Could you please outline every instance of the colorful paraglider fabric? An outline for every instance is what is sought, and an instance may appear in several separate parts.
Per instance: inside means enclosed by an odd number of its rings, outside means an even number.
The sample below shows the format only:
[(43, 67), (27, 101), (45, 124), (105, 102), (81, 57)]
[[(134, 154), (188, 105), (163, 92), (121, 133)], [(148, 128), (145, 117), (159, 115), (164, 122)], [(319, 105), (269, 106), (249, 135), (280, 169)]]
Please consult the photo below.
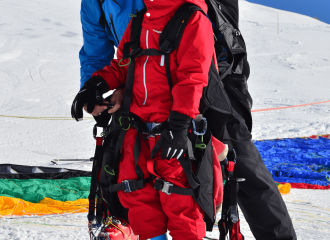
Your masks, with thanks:
[(82, 171), (60, 168), (33, 167), (20, 165), (0, 164), (0, 217), (16, 215), (39, 215), (84, 212), (88, 212), (88, 199), (91, 177), (91, 172)]
[[(38, 167), (6, 164), (0, 164), (0, 217), (12, 215), (39, 215), (65, 213), (84, 212), (88, 212), (88, 199), (91, 177), (91, 172), (60, 168)], [(272, 175), (275, 182), (277, 182), (279, 190), (282, 194), (288, 193), (291, 188), (326, 189), (330, 189), (330, 142), (329, 135), (324, 136), (312, 136), (308, 138), (281, 139), (257, 141), (255, 143), (268, 169)]]
[(308, 138), (280, 139), (273, 140), (255, 141), (255, 143), (260, 153), (265, 164), (276, 182), (283, 183), (290, 183), (292, 188), (324, 189), (330, 189), (330, 142), (329, 135), (324, 136), (312, 136)]

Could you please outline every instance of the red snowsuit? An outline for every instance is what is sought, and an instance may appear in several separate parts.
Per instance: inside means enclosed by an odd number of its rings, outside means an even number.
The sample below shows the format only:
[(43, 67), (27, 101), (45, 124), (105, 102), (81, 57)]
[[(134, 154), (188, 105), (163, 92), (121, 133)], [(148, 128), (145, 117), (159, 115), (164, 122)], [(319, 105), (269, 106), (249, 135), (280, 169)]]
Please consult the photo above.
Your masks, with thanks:
[[(155, 122), (160, 123), (167, 120), (171, 111), (176, 111), (194, 118), (199, 114), (198, 110), (203, 88), (208, 84), (208, 74), (212, 58), (214, 54), (214, 45), (212, 25), (206, 16), (200, 12), (196, 12), (189, 21), (185, 29), (178, 49), (170, 53), (170, 66), (172, 75), (173, 89), (170, 91), (162, 56), (142, 56), (135, 59), (135, 64), (134, 84), (130, 111), (141, 118), (145, 122)], [(203, 212), (191, 196), (187, 196), (174, 194), (168, 195), (153, 188), (153, 182), (148, 182), (143, 189), (131, 193), (117, 192), (123, 206), (129, 209), (129, 220), (135, 234), (139, 235), (141, 240), (158, 236), (165, 233), (168, 229), (174, 240), (190, 239), (199, 240), (205, 236), (205, 224), (203, 220)], [(143, 20), (140, 41), (140, 45), (142, 49), (152, 48), (159, 49), (158, 41), (161, 31), (179, 7), (186, 2), (194, 3), (207, 12), (207, 6), (203, 0), (145, 0), (147, 11)], [(127, 67), (120, 67), (118, 63), (122, 57), (124, 43), (130, 41), (130, 24), (129, 24), (118, 47), (117, 55), (118, 59), (112, 60), (110, 65), (94, 73), (93, 76), (100, 76), (105, 79), (111, 90), (117, 88), (126, 82)], [(136, 133), (135, 128), (127, 131), (124, 141), (119, 168), (118, 182), (137, 178), (134, 162), (133, 152)], [(170, 182), (179, 187), (189, 187), (187, 178), (177, 159), (163, 160), (158, 153), (155, 163), (155, 169), (162, 179)], [(218, 141), (214, 146), (214, 201), (217, 206), (222, 200), (222, 179), (219, 161), (216, 157), (222, 152), (224, 145)], [(152, 146), (149, 141), (141, 138), (141, 152), (138, 163), (146, 178), (150, 176), (147, 166)]]

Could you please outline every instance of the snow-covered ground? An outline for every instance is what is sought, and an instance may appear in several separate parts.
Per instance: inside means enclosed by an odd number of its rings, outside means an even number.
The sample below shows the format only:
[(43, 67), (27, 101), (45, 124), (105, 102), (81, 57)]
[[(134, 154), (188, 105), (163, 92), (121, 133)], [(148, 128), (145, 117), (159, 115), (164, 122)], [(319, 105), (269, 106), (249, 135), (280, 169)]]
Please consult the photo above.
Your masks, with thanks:
[[(79, 87), (79, 66), (78, 53), (82, 43), (80, 19), (80, 2), (72, 0), (45, 1), (41, 0), (18, 1), (1, 0), (0, 5), (0, 147), (0, 163), (6, 163), (51, 166), (50, 160), (57, 158), (90, 158), (94, 151), (94, 140), (92, 136), (93, 120), (86, 120), (78, 123), (69, 119), (71, 103)], [(260, 109), (309, 103), (330, 100), (330, 49), (327, 44), (330, 39), (330, 26), (309, 17), (253, 4), (242, 0), (240, 4), (241, 14), (240, 27), (247, 44), (251, 71), (249, 86), (251, 94), (254, 99), (254, 109)], [(285, 137), (296, 137), (330, 133), (330, 103), (275, 111), (253, 113), (254, 125), (253, 134), (255, 140)], [(88, 239), (86, 214), (77, 214), (45, 217), (0, 218), (0, 239)], [(330, 239), (330, 191), (310, 190), (294, 190), (284, 197), (293, 220), (299, 239)], [(40, 117), (62, 117), (66, 120), (49, 120), (5, 117), (7, 116)], [(63, 164), (64, 167), (91, 170), (91, 164)], [(248, 239), (254, 239), (246, 223), (243, 218), (242, 231)], [(278, 35), (277, 28), (277, 13), (279, 13), (280, 30)]]

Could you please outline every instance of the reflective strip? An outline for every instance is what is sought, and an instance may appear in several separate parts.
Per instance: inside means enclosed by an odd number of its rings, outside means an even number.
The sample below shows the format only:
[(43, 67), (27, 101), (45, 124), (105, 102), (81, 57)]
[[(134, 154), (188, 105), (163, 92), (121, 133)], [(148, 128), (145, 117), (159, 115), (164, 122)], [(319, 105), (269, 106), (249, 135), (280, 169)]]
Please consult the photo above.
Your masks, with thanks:
[(172, 139), (174, 139), (172, 132), (173, 131), (169, 131), (171, 138)]
[[(146, 80), (146, 76), (145, 72), (146, 64), (149, 58), (149, 56), (147, 56), (147, 58), (144, 64), (143, 71), (143, 80), (145, 91), (145, 99), (143, 103), (143, 105), (145, 105), (147, 98), (147, 93)], [(148, 36), (149, 30), (147, 30), (146, 35), (146, 46), (148, 50)]]
[(183, 152), (183, 150), (182, 148), (179, 154), (178, 154), (177, 158), (178, 160), (181, 156)]
[(162, 55), (161, 58), (160, 66), (164, 66), (165, 56), (166, 55)]
[(84, 89), (80, 91), (79, 90), (78, 94), (83, 92), (87, 90), (85, 89)]
[(167, 157), (168, 157), (171, 150), (171, 146), (168, 150), (166, 158)]
[(171, 158), (173, 158), (177, 151), (177, 149), (175, 149), (173, 154), (172, 154)]

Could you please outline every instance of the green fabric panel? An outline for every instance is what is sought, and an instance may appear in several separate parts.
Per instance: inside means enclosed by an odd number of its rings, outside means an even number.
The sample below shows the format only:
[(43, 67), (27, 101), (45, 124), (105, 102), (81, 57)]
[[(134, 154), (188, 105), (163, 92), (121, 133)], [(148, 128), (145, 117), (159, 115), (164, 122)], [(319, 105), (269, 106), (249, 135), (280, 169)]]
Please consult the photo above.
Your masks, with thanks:
[(9, 197), (18, 198), (34, 203), (39, 203), (43, 198), (47, 197), (55, 200), (64, 201), (74, 201), (78, 199), (84, 199), (88, 198), (89, 193), (90, 189), (91, 177), (77, 177), (79, 178), (59, 179), (20, 179), (0, 179), (0, 196), (5, 196)]

